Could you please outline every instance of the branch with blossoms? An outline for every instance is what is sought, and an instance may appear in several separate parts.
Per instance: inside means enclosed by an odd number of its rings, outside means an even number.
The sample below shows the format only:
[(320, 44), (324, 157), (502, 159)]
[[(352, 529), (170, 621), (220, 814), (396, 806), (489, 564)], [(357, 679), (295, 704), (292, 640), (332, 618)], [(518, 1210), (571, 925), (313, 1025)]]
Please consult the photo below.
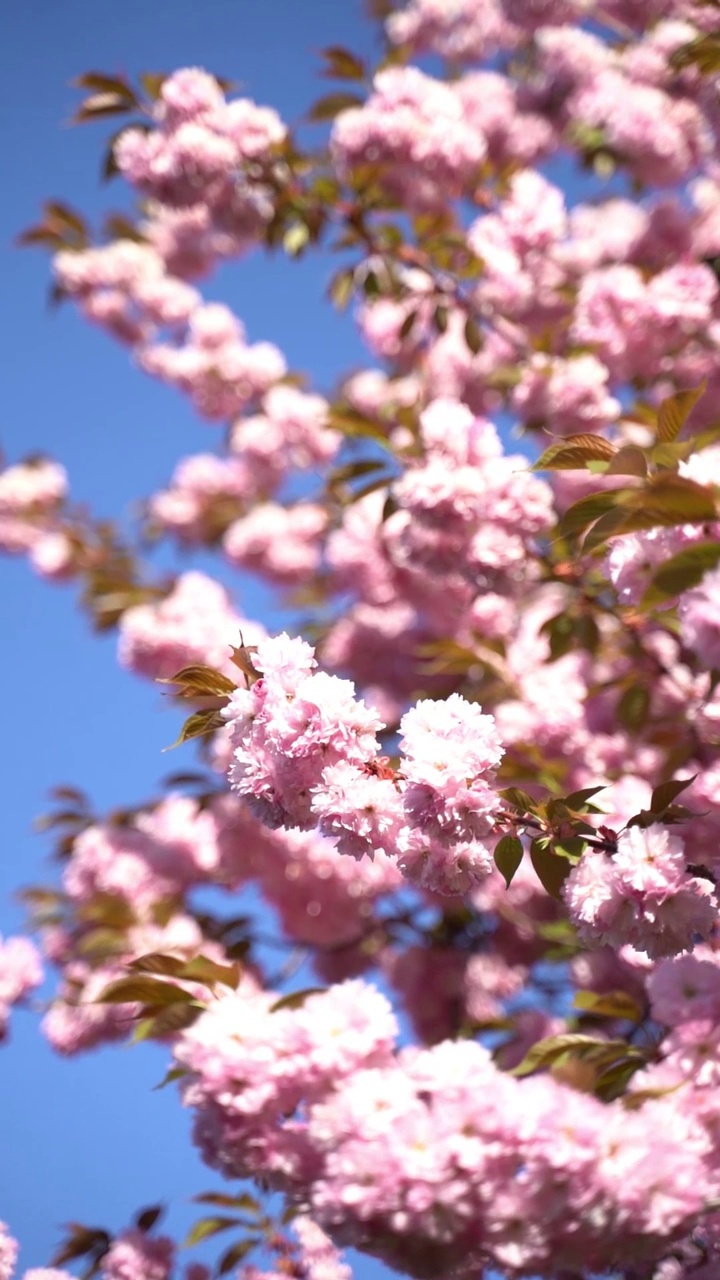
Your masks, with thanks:
[[(44, 825), (55, 837), (59, 885), (30, 888), (24, 898), (57, 986), (42, 1006), (44, 1036), (66, 1057), (112, 1042), (159, 1041), (204, 1162), (231, 1183), (208, 1193), (184, 1244), (214, 1250), (214, 1274), (346, 1280), (345, 1243), (415, 1277), (444, 1274), (681, 1280), (713, 1274), (720, 1256), (716, 1091), (720, 1004), (717, 879), (720, 778), (720, 444), (714, 406), (720, 386), (716, 70), (718, 22), (711, 5), (608, 2), (591, 17), (574, 1), (380, 4), (381, 42), (376, 67), (336, 44), (323, 51), (321, 74), (333, 82), (298, 130), (198, 67), (134, 79), (92, 71), (79, 78), (78, 123), (113, 118), (102, 168), (138, 196), (135, 212), (108, 215), (96, 239), (71, 205), (53, 200), (22, 239), (53, 251), (54, 294), (126, 346), (140, 370), (177, 390), (215, 436), (146, 498), (132, 536), (71, 506), (61, 465), (33, 456), (0, 472), (0, 544), (51, 580), (75, 582), (95, 629), (115, 630), (121, 667), (155, 683), (183, 718), (177, 744), (200, 755), (150, 799), (97, 813), (78, 787), (58, 787)], [(211, 271), (259, 250), (294, 259), (332, 253), (329, 302), (354, 314), (373, 363), (321, 390), (292, 370), (275, 344), (251, 338), (232, 309), (202, 293)], [(51, 1264), (111, 1279), (206, 1280), (205, 1263), (181, 1264), (153, 1205), (120, 1234), (73, 1223)], [(38, 1001), (39, 955), (25, 939), (0, 946), (0, 1013)], [(213, 556), (238, 588), (253, 574), (269, 587), (284, 620), (269, 633), (205, 567)], [(163, 575), (152, 566), (156, 544), (184, 556), (181, 573)], [(556, 158), (575, 161), (574, 194), (558, 185)], [(17, 1249), (1, 1234), (0, 1280), (9, 1278)]]

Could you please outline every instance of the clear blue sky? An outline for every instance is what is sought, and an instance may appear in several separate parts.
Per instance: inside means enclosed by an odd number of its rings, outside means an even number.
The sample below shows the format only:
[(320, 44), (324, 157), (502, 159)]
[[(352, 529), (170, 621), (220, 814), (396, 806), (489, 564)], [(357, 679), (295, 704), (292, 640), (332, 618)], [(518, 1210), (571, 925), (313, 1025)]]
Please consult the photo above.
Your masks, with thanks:
[[(15, 250), (13, 236), (34, 220), (44, 197), (65, 197), (93, 218), (127, 199), (121, 184), (99, 185), (98, 160), (106, 126), (66, 127), (75, 99), (68, 81), (84, 70), (165, 70), (196, 64), (241, 82), (243, 92), (278, 108), (288, 121), (297, 121), (310, 100), (330, 87), (315, 78), (318, 49), (336, 42), (368, 53), (374, 36), (354, 0), (105, 0), (27, 0), (5, 6), (0, 23), (0, 124), (4, 173), (0, 208), (2, 388), (0, 442), (10, 461), (38, 448), (59, 457), (68, 467), (74, 496), (100, 513), (122, 516), (132, 499), (166, 482), (178, 456), (214, 446), (214, 432), (195, 419), (178, 396), (134, 370), (124, 351), (80, 321), (69, 307), (50, 313), (45, 306), (49, 266), (42, 252)], [(189, 1142), (189, 1117), (180, 1110), (173, 1090), (150, 1092), (165, 1070), (166, 1053), (153, 1048), (111, 1049), (66, 1062), (49, 1053), (30, 1014), (15, 1015), (10, 1045), (0, 1051), (3, 1152), (0, 1173), (0, 1213), (22, 1242), (22, 1267), (46, 1264), (62, 1223), (74, 1219), (119, 1230), (137, 1207), (168, 1198), (173, 1204), (170, 1226), (187, 1223), (189, 1195), (219, 1186), (219, 1178), (201, 1166)], [(0, 933), (18, 930), (23, 916), (12, 896), (19, 886), (52, 876), (43, 841), (30, 826), (52, 784), (73, 781), (85, 787), (98, 807), (144, 798), (174, 763), (159, 753), (175, 734), (155, 690), (116, 669), (113, 639), (94, 640), (73, 605), (73, 591), (37, 581), (21, 561), (1, 560), (3, 625), (0, 629), (0, 668), (3, 674), (2, 856), (0, 860)], [(351, 322), (338, 322), (321, 301), (330, 263), (270, 264), (258, 258), (235, 266), (209, 287), (210, 296), (228, 298), (245, 321), (252, 339), (273, 339), (283, 348), (291, 366), (309, 371), (318, 387), (329, 386), (340, 371), (363, 360)], [(254, 600), (246, 594), (240, 603), (251, 614)], [(377, 1268), (364, 1262), (358, 1273), (365, 1277)]]

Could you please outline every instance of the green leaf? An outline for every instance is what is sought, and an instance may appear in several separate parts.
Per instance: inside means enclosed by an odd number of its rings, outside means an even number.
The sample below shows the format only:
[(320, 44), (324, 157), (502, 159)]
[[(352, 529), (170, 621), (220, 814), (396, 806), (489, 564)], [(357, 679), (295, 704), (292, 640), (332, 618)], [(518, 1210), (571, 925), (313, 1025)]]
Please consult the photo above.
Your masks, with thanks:
[(526, 792), (520, 788), (513, 786), (499, 790), (499, 793), (502, 798), (513, 807), (525, 813), (533, 814), (537, 811), (538, 803)]
[(642, 1010), (636, 1001), (625, 992), (621, 991), (615, 991), (601, 994), (593, 991), (578, 991), (574, 997), (573, 1008), (596, 1017), (619, 1018), (635, 1022), (641, 1021)]
[(668, 472), (662, 472), (655, 476), (641, 489), (629, 490), (622, 501), (622, 506), (627, 514), (621, 532), (631, 532), (657, 526), (670, 526), (681, 523), (705, 522), (716, 518), (716, 500), (712, 489), (683, 476)]
[(349, 407), (343, 406), (331, 411), (329, 426), (349, 438), (371, 438), (386, 450), (392, 451), (392, 447), (388, 439), (387, 430), (372, 419)]
[(286, 1009), (296, 1009), (301, 1007), (309, 997), (319, 994), (325, 994), (327, 988), (313, 987), (290, 993), (282, 997), (271, 1006), (270, 1012), (274, 1012)]
[(565, 1033), (540, 1040), (532, 1046), (521, 1062), (509, 1072), (509, 1074), (522, 1077), (551, 1065), (559, 1058), (571, 1051), (585, 1053), (589, 1051), (597, 1050), (598, 1046), (606, 1047), (608, 1042), (600, 1041), (595, 1037), (577, 1033)]
[(565, 797), (565, 805), (572, 811), (582, 810), (586, 804), (593, 796), (606, 789), (606, 785), (599, 785), (574, 791)]
[(385, 468), (385, 461), (374, 459), (362, 459), (337, 467), (328, 478), (328, 488), (333, 489), (350, 481), (375, 474)]
[(649, 689), (643, 685), (632, 685), (623, 692), (617, 704), (616, 713), (618, 719), (623, 727), (630, 730), (636, 730), (644, 726), (647, 721), (651, 698)]
[(595, 1085), (595, 1095), (604, 1101), (609, 1102), (620, 1098), (624, 1093), (627, 1085), (634, 1074), (645, 1064), (634, 1052), (629, 1052), (612, 1063), (599, 1069)]
[(587, 529), (600, 517), (604, 515), (614, 507), (617, 501), (626, 491), (622, 489), (616, 490), (604, 490), (600, 492), (591, 494), (577, 501), (569, 507), (560, 520), (558, 530), (561, 536), (567, 538), (583, 532)]
[(549, 895), (555, 899), (562, 900), (562, 887), (573, 866), (569, 860), (556, 852), (546, 838), (537, 838), (532, 841), (530, 847), (531, 861), (539, 880)]
[(576, 645), (593, 655), (597, 652), (601, 639), (599, 627), (593, 616), (588, 613), (581, 616), (576, 622), (574, 638)]
[(192, 1000), (184, 1004), (175, 1004), (164, 1006), (157, 1012), (143, 1018), (136, 1028), (133, 1038), (134, 1043), (151, 1038), (163, 1039), (176, 1034), (192, 1025), (204, 1011), (204, 1006), (198, 1001)]
[(566, 437), (549, 446), (533, 466), (532, 470), (570, 470), (581, 469), (588, 461), (595, 460), (607, 461), (617, 453), (616, 448), (604, 437), (591, 434), (578, 434)]
[(353, 268), (345, 268), (335, 273), (328, 288), (328, 296), (339, 311), (345, 310), (352, 297), (355, 285), (355, 274)]
[(503, 877), (508, 889), (522, 860), (523, 854), (523, 846), (521, 840), (515, 836), (507, 834), (500, 839), (494, 850), (494, 861), (497, 868)]
[(168, 1085), (188, 1075), (188, 1069), (183, 1067), (178, 1066), (169, 1069), (164, 1077), (157, 1085), (153, 1086), (153, 1091), (158, 1091), (164, 1088)]
[(219, 1215), (198, 1220), (189, 1231), (182, 1243), (182, 1247), (189, 1248), (227, 1229), (241, 1225), (241, 1220), (235, 1217), (227, 1217)]
[(654, 572), (640, 602), (642, 608), (653, 608), (698, 585), (706, 574), (720, 564), (720, 541), (703, 541), (688, 546), (657, 567)]
[(448, 307), (442, 304), (438, 304), (435, 309), (433, 315), (433, 323), (438, 333), (443, 334), (447, 331), (449, 320), (449, 312)]
[(675, 799), (695, 781), (697, 774), (687, 778), (669, 780), (660, 784), (653, 790), (649, 809), (655, 814), (661, 814), (671, 805)]
[(621, 1100), (623, 1107), (629, 1110), (637, 1110), (647, 1101), (656, 1100), (670, 1094), (683, 1087), (686, 1081), (682, 1080), (676, 1084), (662, 1088), (650, 1088), (634, 1091), (625, 1095)]
[(470, 316), (465, 320), (464, 332), (465, 343), (472, 354), (477, 355), (481, 350), (483, 343), (482, 333), (477, 321), (474, 317)]
[(541, 628), (541, 633), (547, 634), (549, 642), (550, 656), (551, 661), (556, 661), (570, 651), (573, 647), (578, 619), (570, 614), (566, 613), (560, 613), (547, 621)]
[(332, 120), (343, 111), (356, 107), (362, 106), (364, 102), (363, 98), (356, 94), (347, 92), (335, 92), (322, 97), (313, 104), (306, 118), (311, 122), (323, 122)]
[(610, 537), (616, 536), (621, 530), (626, 518), (622, 508), (616, 505), (597, 520), (585, 535), (582, 545), (582, 553), (589, 553), (602, 547)]
[(192, 1197), (194, 1203), (206, 1204), (226, 1208), (233, 1208), (250, 1212), (257, 1212), (259, 1208), (259, 1203), (254, 1197), (247, 1193), (241, 1193), (237, 1195), (231, 1195), (224, 1193), (211, 1192), (198, 1194)]
[(152, 101), (156, 101), (160, 96), (163, 84), (168, 77), (168, 73), (164, 72), (144, 72), (139, 75), (139, 80), (146, 94)]
[(306, 222), (296, 222), (290, 226), (284, 234), (282, 243), (285, 251), (290, 257), (298, 257), (306, 247), (310, 239), (310, 232)]
[(693, 438), (671, 443), (657, 443), (649, 451), (650, 460), (656, 467), (675, 470), (678, 462), (687, 460), (698, 449)]

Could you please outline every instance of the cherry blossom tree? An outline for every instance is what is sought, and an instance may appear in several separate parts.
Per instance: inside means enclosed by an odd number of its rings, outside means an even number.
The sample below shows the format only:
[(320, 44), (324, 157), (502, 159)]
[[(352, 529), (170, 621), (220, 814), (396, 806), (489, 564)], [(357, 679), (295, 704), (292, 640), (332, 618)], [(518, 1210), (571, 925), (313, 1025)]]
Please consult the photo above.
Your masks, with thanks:
[[(99, 815), (79, 788), (60, 788), (46, 824), (57, 838), (58, 882), (26, 890), (30, 933), (0, 945), (0, 1031), (42, 980), (41, 954), (58, 979), (40, 1029), (60, 1055), (76, 1055), (111, 1041), (159, 1040), (204, 1162), (222, 1178), (185, 1244), (220, 1238), (213, 1275), (346, 1280), (346, 1244), (407, 1275), (713, 1280), (720, 1275), (720, 932), (717, 891), (720, 821), (720, 11), (716, 0), (413, 0), (375, 6), (377, 66), (336, 45), (323, 51), (321, 72), (333, 85), (310, 108), (319, 143), (302, 147), (279, 116), (199, 67), (133, 80), (92, 71), (79, 76), (78, 124), (116, 116), (103, 171), (136, 192), (136, 216), (112, 218), (96, 237), (73, 207), (53, 200), (21, 240), (52, 250), (53, 294), (127, 347), (140, 371), (187, 397), (206, 430), (200, 447), (144, 503), (134, 542), (74, 505), (64, 467), (48, 457), (11, 461), (0, 474), (0, 544), (50, 582), (67, 583), (96, 631), (116, 630), (119, 664), (164, 689), (184, 712), (177, 747), (185, 765), (161, 799)], [(327, 305), (353, 310), (371, 364), (319, 389), (269, 341), (249, 342), (240, 318), (201, 292), (218, 265), (263, 251), (300, 259), (321, 248), (337, 257)], [(155, 1208), (118, 1234), (74, 1224), (49, 1265), (24, 1280), (65, 1280), (67, 1263), (106, 1280), (206, 1280), (211, 1271), (158, 1232)], [(285, 631), (241, 615), (228, 589), (192, 562), (211, 550), (237, 576), (254, 574), (274, 588)], [(311, 988), (274, 976), (264, 937), (271, 929), (275, 946), (302, 952), (315, 974)], [(158, 542), (183, 547), (191, 567), (172, 578), (158, 572), (151, 550)], [(0, 1232), (0, 1280), (13, 1276), (17, 1250), (9, 1228)], [(226, 912), (201, 910), (196, 892), (210, 885), (226, 897)], [(247, 912), (251, 888), (266, 910)]]

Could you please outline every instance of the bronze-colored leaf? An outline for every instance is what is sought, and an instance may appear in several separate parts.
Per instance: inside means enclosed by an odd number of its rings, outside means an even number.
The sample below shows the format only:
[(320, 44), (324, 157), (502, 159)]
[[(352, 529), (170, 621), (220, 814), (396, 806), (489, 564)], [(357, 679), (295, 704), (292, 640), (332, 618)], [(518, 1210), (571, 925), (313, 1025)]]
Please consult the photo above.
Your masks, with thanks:
[(307, 115), (306, 119), (311, 122), (325, 122), (334, 119), (337, 115), (346, 110), (363, 105), (364, 99), (356, 94), (348, 92), (333, 92), (316, 100)]
[(242, 1224), (241, 1220), (235, 1217), (228, 1217), (219, 1215), (198, 1220), (188, 1232), (183, 1241), (183, 1248), (189, 1248), (221, 1232)]
[(236, 990), (240, 984), (243, 970), (239, 964), (227, 965), (220, 964), (202, 955), (198, 955), (184, 964), (179, 975), (184, 980), (197, 982), (209, 986), (220, 984)]
[(587, 433), (565, 437), (549, 446), (534, 464), (532, 469), (537, 471), (546, 470), (574, 470), (583, 468), (587, 462), (595, 460), (600, 461), (609, 461), (617, 452), (616, 447), (603, 437)]
[(657, 416), (657, 439), (664, 444), (673, 442), (682, 429), (694, 406), (705, 392), (708, 383), (705, 379), (700, 386), (694, 389), (681, 391), (670, 395), (659, 404)]
[(367, 76), (367, 70), (363, 61), (353, 53), (341, 46), (331, 46), (321, 51), (321, 55), (326, 64), (321, 73), (324, 77), (329, 78), (362, 81)]
[(166, 976), (178, 977), (185, 966), (186, 962), (183, 958), (169, 954), (159, 953), (147, 953), (129, 962), (128, 968), (136, 972)]
[(643, 450), (633, 445), (624, 445), (618, 449), (617, 453), (611, 458), (604, 475), (630, 475), (645, 479), (648, 469), (646, 456)]
[(251, 1251), (261, 1243), (261, 1239), (257, 1237), (246, 1237), (233, 1245), (221, 1255), (216, 1267), (216, 1276), (222, 1276), (233, 1270)]
[(325, 994), (327, 988), (312, 987), (293, 992), (286, 995), (277, 1000), (270, 1008), (270, 1012), (274, 1012), (286, 1009), (293, 1009), (300, 1008), (310, 996), (321, 994)]
[(151, 101), (156, 101), (160, 96), (163, 84), (168, 77), (168, 73), (164, 72), (144, 72), (139, 75), (139, 80), (146, 94)]
[(226, 676), (212, 667), (201, 664), (192, 664), (183, 668), (173, 676), (168, 678), (158, 678), (157, 682), (177, 686), (178, 695), (183, 697), (206, 696), (221, 696), (225, 697), (235, 692), (237, 686)]
[(131, 85), (121, 77), (114, 76), (100, 72), (90, 71), (75, 78), (71, 83), (75, 88), (91, 90), (95, 93), (106, 94), (112, 94), (125, 100), (130, 107), (139, 105), (137, 97)]
[(697, 774), (683, 779), (671, 779), (664, 782), (655, 787), (651, 795), (650, 810), (654, 813), (660, 815), (673, 804), (674, 800), (696, 780)]
[(164, 1206), (161, 1204), (149, 1207), (138, 1212), (135, 1217), (135, 1226), (140, 1230), (144, 1232), (149, 1232), (156, 1224), (164, 1213)]
[(132, 109), (132, 105), (127, 98), (116, 93), (99, 93), (91, 96), (84, 101), (72, 116), (72, 123), (83, 123), (98, 118), (120, 114), (125, 114)]
[(251, 1195), (245, 1192), (234, 1195), (225, 1193), (210, 1192), (195, 1195), (191, 1198), (196, 1203), (213, 1205), (217, 1207), (232, 1208), (252, 1213), (256, 1213), (260, 1207), (258, 1201)]
[(671, 55), (669, 61), (671, 67), (676, 70), (681, 70), (686, 67), (695, 65), (703, 75), (713, 75), (720, 71), (720, 33), (709, 32), (699, 35), (689, 42), (676, 49)]
[(162, 749), (166, 752), (188, 741), (200, 737), (206, 736), (224, 726), (224, 721), (221, 715), (217, 710), (210, 709), (193, 713), (185, 722), (176, 741), (169, 747)]
[(97, 998), (97, 1003), (134, 1003), (139, 1002), (150, 1008), (189, 1002), (195, 999), (191, 993), (173, 984), (160, 982), (151, 977), (133, 976), (120, 979), (108, 985)]

